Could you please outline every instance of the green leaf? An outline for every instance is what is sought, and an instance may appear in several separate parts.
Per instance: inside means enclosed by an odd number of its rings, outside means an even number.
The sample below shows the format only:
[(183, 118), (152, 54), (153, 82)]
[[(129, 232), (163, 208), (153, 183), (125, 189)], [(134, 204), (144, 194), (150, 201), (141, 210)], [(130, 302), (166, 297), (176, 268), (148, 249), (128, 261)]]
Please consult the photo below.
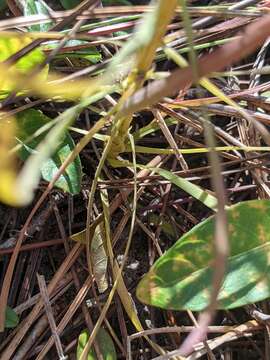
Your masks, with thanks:
[(160, 226), (163, 231), (170, 239), (174, 239), (175, 237), (176, 232), (174, 228), (170, 222), (168, 216), (164, 214), (164, 215), (161, 220), (159, 215), (150, 212), (147, 216), (147, 220), (149, 224), (157, 226)]
[(127, 0), (103, 0), (102, 2), (104, 6), (119, 5), (128, 5), (128, 6), (132, 5), (132, 2)]
[[(88, 63), (96, 64), (102, 60), (102, 55), (95, 46), (89, 46), (86, 48), (79, 49), (80, 46), (84, 46), (88, 44), (88, 42), (82, 40), (72, 39), (67, 41), (67, 42), (63, 48), (63, 51), (55, 56), (55, 61), (58, 59), (64, 59), (68, 57), (74, 61), (72, 62), (78, 63), (75, 65), (82, 66), (90, 64)], [(53, 50), (58, 46), (59, 42), (57, 41), (51, 41), (46, 44), (42, 45), (44, 50)], [(69, 48), (72, 47), (78, 47), (78, 49), (71, 51)]]
[(200, 201), (206, 206), (214, 210), (217, 206), (217, 198), (193, 183), (169, 171), (159, 168), (154, 168), (153, 170), (161, 176), (191, 195), (195, 198)]
[(7, 4), (6, 5), (6, 0), (0, 0), (0, 11), (4, 10), (6, 8)]
[[(18, 130), (17, 137), (18, 142), (23, 145), (19, 152), (20, 157), (24, 160), (28, 158), (30, 154), (34, 153), (37, 146), (45, 137), (48, 132), (44, 132), (27, 143), (27, 139), (32, 136), (39, 129), (52, 120), (46, 116), (42, 112), (32, 109), (30, 109), (19, 113), (16, 117)], [(67, 132), (63, 137), (60, 145), (54, 155), (42, 165), (41, 170), (42, 177), (49, 182), (50, 182), (66, 158), (74, 149), (75, 145), (71, 136)], [(81, 163), (79, 157), (76, 158), (67, 168), (57, 181), (55, 185), (61, 189), (72, 194), (76, 194), (80, 192), (81, 187), (82, 171)]]
[[(137, 141), (150, 134), (157, 131), (161, 131), (159, 124), (155, 121), (157, 120), (152, 120), (149, 124), (145, 126), (140, 128), (135, 132), (133, 134), (134, 140), (136, 140)], [(174, 125), (178, 123), (178, 120), (171, 118), (167, 118), (166, 117), (165, 122), (167, 126)]]
[[(188, 309), (194, 311), (199, 311), (208, 306), (212, 283), (212, 272), (211, 263), (214, 257), (212, 245), (214, 233), (214, 217), (211, 217), (195, 227), (183, 236), (162, 256), (156, 262), (137, 287), (137, 296), (142, 302), (165, 309), (180, 310)], [(255, 200), (240, 203), (227, 209), (229, 238), (230, 238), (231, 254), (223, 284), (218, 297), (219, 309), (226, 309), (233, 308), (260, 301), (270, 296), (270, 200)]]
[[(115, 347), (112, 339), (108, 332), (103, 328), (100, 328), (100, 329), (96, 337), (96, 340), (99, 346), (99, 348), (104, 360), (116, 360), (117, 358)], [(89, 334), (87, 330), (84, 330), (80, 335), (78, 340), (77, 351), (77, 360), (79, 359), (86, 345), (89, 338)], [(92, 347), (90, 351), (88, 354), (87, 360), (95, 360), (97, 359), (96, 354), (93, 348)]]
[(6, 315), (5, 324), (5, 328), (13, 328), (17, 326), (19, 322), (19, 318), (15, 311), (11, 309), (11, 308), (7, 306), (6, 309)]
[[(56, 56), (56, 59), (61, 58), (65, 58), (67, 57), (73, 59), (82, 59), (86, 61), (84, 62), (95, 64), (101, 61), (102, 60), (102, 56), (95, 46), (88, 46), (90, 47), (79, 50), (73, 51), (72, 52), (64, 51)], [(78, 40), (69, 40), (66, 44), (63, 50), (67, 47), (73, 47), (78, 46), (85, 45), (88, 43), (86, 41)], [(55, 47), (58, 43), (50, 43), (47, 47), (48, 49), (48, 46), (51, 48)]]
[[(50, 15), (48, 9), (50, 7), (46, 7), (43, 2), (36, 0), (27, 0), (26, 2), (25, 0), (24, 12), (24, 16), (35, 15)], [(52, 25), (52, 22), (45, 22), (47, 23), (43, 23), (29, 26), (28, 28), (30, 31), (45, 32), (49, 31)]]
[(60, 0), (62, 6), (66, 9), (70, 9), (75, 7), (82, 1), (78, 0)]

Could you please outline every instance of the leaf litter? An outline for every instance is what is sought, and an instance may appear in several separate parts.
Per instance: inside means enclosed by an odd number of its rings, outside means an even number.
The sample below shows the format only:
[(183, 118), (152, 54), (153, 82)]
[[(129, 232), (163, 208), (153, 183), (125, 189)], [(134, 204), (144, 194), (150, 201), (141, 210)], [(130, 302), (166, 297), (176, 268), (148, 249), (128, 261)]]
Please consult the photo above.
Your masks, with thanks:
[[(182, 8), (172, 2), (169, 7), (162, 1), (143, 4), (120, 1), (110, 2), (104, 0), (102, 9), (99, 1), (65, 2), (64, 7), (79, 6), (67, 11), (52, 2), (29, 2), (24, 18), (22, 8), (13, 9), (12, 1), (0, 21), (3, 43), (7, 44), (12, 33), (19, 47), (10, 51), (1, 64), (2, 118), (7, 120), (6, 137), (0, 139), (1, 172), (0, 243), (11, 243), (8, 249), (0, 247), (1, 271), (1, 321), (9, 313), (5, 331), (0, 333), (0, 351), (3, 359), (56, 357), (57, 349), (53, 346), (55, 336), (46, 316), (42, 316), (44, 304), (38, 297), (39, 289), (36, 274), (43, 274), (47, 282), (48, 295), (64, 354), (76, 357), (77, 342), (84, 335), (83, 349), (77, 352), (77, 359), (87, 358), (86, 347), (91, 348), (89, 358), (167, 358), (171, 355), (181, 357), (182, 332), (188, 334), (196, 329), (196, 320), (190, 311), (202, 310), (207, 304), (181, 307), (180, 302), (189, 298), (191, 290), (195, 291), (195, 304), (200, 289), (209, 294), (206, 288), (212, 284), (207, 266), (214, 258), (212, 252), (200, 247), (192, 229), (202, 226), (217, 212), (220, 199), (213, 183), (208, 143), (204, 135), (205, 121), (210, 122), (216, 142), (227, 201), (226, 209), (254, 204), (252, 219), (235, 212), (233, 221), (237, 226), (237, 233), (229, 220), (228, 231), (238, 236), (236, 242), (245, 248), (244, 258), (234, 258), (232, 246), (227, 268), (236, 279), (226, 286), (232, 290), (232, 299), (225, 296), (225, 308), (238, 308), (225, 312), (220, 309), (208, 328), (213, 339), (199, 342), (187, 358), (231, 356), (236, 359), (240, 356), (250, 359), (263, 358), (268, 346), (264, 333), (264, 321), (250, 320), (255, 300), (260, 314), (269, 313), (268, 288), (264, 278), (254, 280), (267, 256), (268, 237), (262, 219), (267, 219), (269, 190), (268, 70), (269, 5), (267, 1), (242, 1), (232, 4), (206, 1), (178, 2)], [(185, 236), (190, 238), (191, 259), (187, 260), (179, 251), (176, 269), (184, 272), (186, 291), (177, 301), (177, 308), (187, 312), (160, 303), (166, 300), (166, 295), (158, 296), (158, 308), (145, 306), (141, 301), (149, 289), (154, 292), (153, 284), (145, 284), (136, 290), (140, 281), (154, 264), (153, 270)], [(24, 125), (22, 120), (35, 121), (33, 112), (53, 121), (46, 129), (35, 123), (36, 128), (21, 139), (18, 132), (19, 145), (31, 155), (28, 159), (16, 150), (14, 119), (10, 114), (16, 113), (17, 129)], [(41, 167), (54, 156), (65, 136), (69, 138), (70, 147), (57, 170), (44, 173)], [(65, 185), (59, 186), (59, 182), (77, 160), (74, 175)], [(105, 335), (109, 351), (100, 342), (97, 324)], [(49, 58), (46, 76), (38, 76), (37, 68), (44, 65)], [(189, 265), (205, 285), (188, 277)], [(195, 269), (194, 264), (204, 258), (204, 251), (210, 260)], [(175, 273), (165, 270), (167, 288)], [(161, 332), (167, 326), (175, 327), (175, 333)], [(241, 274), (237, 274), (239, 261), (245, 264)], [(104, 209), (103, 193), (107, 193), (107, 210)], [(22, 27), (27, 33), (14, 32), (14, 27)], [(23, 72), (16, 71), (16, 63), (23, 64)], [(202, 240), (212, 241), (214, 229), (210, 237), (206, 234)], [(13, 81), (3, 88), (11, 74)], [(240, 293), (244, 278), (245, 295)], [(25, 205), (19, 208), (3, 204)], [(259, 243), (250, 247), (255, 237)], [(130, 243), (129, 251), (125, 253), (128, 239)], [(248, 271), (253, 271), (252, 276), (245, 278)], [(156, 280), (162, 284), (163, 274)], [(198, 73), (202, 79), (197, 85)], [(28, 54), (23, 56), (23, 46)], [(19, 315), (19, 327), (15, 313)]]

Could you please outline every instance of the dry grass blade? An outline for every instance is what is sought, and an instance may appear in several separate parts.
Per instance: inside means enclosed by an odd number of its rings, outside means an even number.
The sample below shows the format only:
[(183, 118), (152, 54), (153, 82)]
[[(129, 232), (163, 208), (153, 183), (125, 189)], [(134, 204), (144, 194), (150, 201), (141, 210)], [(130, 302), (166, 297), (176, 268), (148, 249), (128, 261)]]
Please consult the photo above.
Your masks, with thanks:
[[(57, 331), (59, 334), (63, 331), (70, 320), (73, 316), (76, 311), (83, 301), (89, 290), (91, 286), (93, 280), (91, 274), (86, 280), (82, 286), (80, 290), (70, 305), (69, 308), (57, 327)], [(45, 345), (37, 357), (36, 360), (40, 360), (44, 359), (44, 358), (54, 342), (54, 339), (52, 335), (51, 337)]]
[(19, 235), (14, 251), (10, 260), (9, 264), (4, 281), (4, 285), (2, 289), (1, 294), (0, 300), (2, 312), (0, 312), (0, 319), (2, 319), (2, 324), (4, 321), (4, 308), (5, 310), (8, 295), (12, 276), (21, 245), (27, 233), (27, 229), (31, 222), (33, 217), (37, 211), (52, 189), (54, 184), (60, 176), (64, 171), (68, 164), (72, 162), (77, 155), (89, 142), (93, 136), (104, 124), (103, 119), (90, 130), (77, 145), (75, 150), (71, 154), (65, 161), (61, 167), (58, 172), (48, 186), (46, 190), (40, 198), (33, 209), (28, 217), (24, 226)]
[(173, 137), (170, 132), (168, 127), (162, 116), (162, 115), (158, 110), (154, 110), (153, 112), (158, 123), (171, 148), (175, 150), (175, 155), (184, 171), (185, 170), (189, 169), (188, 168), (187, 164), (184, 158), (181, 153), (179, 153), (177, 144), (176, 143)]
[(44, 276), (37, 274), (38, 281), (41, 295), (42, 299), (44, 303), (44, 306), (47, 316), (51, 329), (52, 334), (56, 346), (59, 359), (60, 360), (65, 360), (66, 358), (64, 354), (62, 345), (60, 340), (55, 321), (47, 290)]
[[(223, 46), (210, 54), (205, 56), (198, 60), (198, 73), (200, 77), (206, 76), (212, 72), (221, 70), (239, 61), (253, 52), (270, 36), (270, 16), (266, 16), (261, 19), (254, 22), (246, 27), (245, 31), (239, 35), (237, 39)], [(156, 103), (165, 97), (175, 94), (176, 92), (189, 86), (195, 80), (191, 66), (185, 69), (173, 71), (171, 75), (164, 80), (156, 81), (142, 89), (138, 91), (126, 101), (120, 111), (120, 115), (127, 116), (133, 113)]]
[[(2, 359), (5, 360), (11, 359), (13, 354), (23, 338), (31, 326), (34, 321), (35, 321), (43, 306), (43, 301), (39, 300), (34, 307), (31, 312), (27, 317), (24, 322), (24, 327), (19, 330), (10, 343), (2, 353), (1, 356)], [(72, 265), (80, 254), (83, 249), (81, 245), (77, 243), (71, 251), (68, 256), (58, 270), (51, 281), (48, 287), (48, 291), (49, 295), (50, 295), (57, 285), (59, 281), (62, 277)]]

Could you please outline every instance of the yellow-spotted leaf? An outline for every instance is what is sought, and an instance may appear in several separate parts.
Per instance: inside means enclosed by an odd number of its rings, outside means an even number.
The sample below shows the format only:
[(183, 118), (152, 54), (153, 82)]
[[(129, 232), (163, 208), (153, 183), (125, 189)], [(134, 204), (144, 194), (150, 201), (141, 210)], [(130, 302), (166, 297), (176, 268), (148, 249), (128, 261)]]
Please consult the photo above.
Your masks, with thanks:
[[(211, 264), (214, 256), (212, 247), (214, 232), (215, 217), (211, 217), (198, 225), (179, 239), (164, 255), (159, 258), (150, 270), (143, 278), (137, 288), (137, 296), (142, 302), (165, 309), (180, 310), (188, 309), (195, 311), (203, 310), (209, 303), (212, 284), (212, 271)], [(263, 300), (270, 297), (270, 200), (254, 200), (233, 205), (227, 209), (229, 235), (231, 250), (231, 256), (228, 261), (227, 271), (218, 298), (218, 308), (223, 309), (230, 309)]]
[[(100, 328), (100, 329), (96, 337), (96, 341), (99, 347), (99, 349), (101, 353), (104, 360), (116, 360), (117, 358), (115, 347), (112, 339), (108, 332), (103, 328)], [(88, 330), (84, 330), (80, 335), (78, 340), (77, 351), (77, 359), (80, 359), (80, 357), (86, 345), (89, 338), (89, 334)], [(95, 351), (92, 346), (89, 352), (87, 358), (87, 360), (96, 360), (97, 358)]]

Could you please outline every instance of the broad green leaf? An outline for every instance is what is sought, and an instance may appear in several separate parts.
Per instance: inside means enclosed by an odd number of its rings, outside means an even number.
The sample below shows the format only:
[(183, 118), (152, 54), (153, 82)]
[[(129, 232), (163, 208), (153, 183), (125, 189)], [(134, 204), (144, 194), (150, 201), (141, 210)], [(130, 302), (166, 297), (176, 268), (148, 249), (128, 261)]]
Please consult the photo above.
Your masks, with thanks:
[[(112, 339), (108, 332), (103, 328), (100, 328), (100, 329), (96, 337), (96, 340), (99, 346), (99, 348), (104, 360), (116, 360), (117, 358), (115, 347)], [(88, 330), (84, 330), (80, 335), (78, 340), (77, 351), (77, 360), (81, 358), (80, 357), (86, 345), (89, 338), (89, 334)], [(93, 346), (88, 354), (87, 359), (88, 360), (96, 360), (97, 358), (96, 354), (93, 348)]]
[[(211, 263), (214, 257), (212, 245), (214, 233), (214, 217), (211, 217), (195, 227), (183, 236), (162, 256), (156, 262), (137, 287), (137, 296), (142, 302), (165, 309), (182, 310), (187, 309), (195, 311), (200, 311), (208, 305), (212, 282), (212, 272)], [(227, 209), (229, 238), (230, 238), (231, 254), (223, 284), (218, 297), (220, 309), (234, 308), (262, 300), (270, 296), (270, 200), (253, 200), (234, 205)]]
[(6, 315), (5, 324), (5, 328), (13, 328), (17, 326), (19, 322), (19, 318), (15, 311), (8, 306), (6, 308)]
[[(30, 156), (28, 155), (35, 153), (37, 145), (44, 139), (48, 132), (46, 132), (27, 143), (27, 139), (32, 136), (35, 132), (50, 121), (52, 120), (46, 116), (42, 112), (32, 109), (30, 109), (22, 112), (17, 115), (17, 141), (23, 145), (19, 152), (20, 157), (25, 160)], [(51, 181), (68, 155), (73, 151), (75, 145), (71, 136), (67, 132), (63, 138), (60, 145), (54, 155), (42, 165), (41, 170), (42, 177), (46, 180)], [(80, 192), (81, 187), (82, 169), (79, 156), (77, 156), (75, 160), (69, 165), (64, 173), (60, 177), (55, 184), (58, 187), (63, 190), (72, 194), (76, 194)]]
[[(11, 145), (15, 137), (14, 125), (15, 120), (8, 118), (2, 119), (5, 121), (0, 121), (0, 151), (0, 201), (13, 206), (24, 206), (32, 201), (34, 196), (35, 190), (39, 184), (42, 168), (61, 147), (68, 129), (72, 124), (84, 108), (90, 104), (104, 97), (104, 92), (82, 99), (80, 103), (69, 108), (55, 118), (52, 123), (48, 123), (43, 126), (43, 130), (50, 128), (46, 135), (34, 150), (29, 151), (30, 154), (24, 163), (19, 173), (14, 170), (14, 162), (11, 155), (22, 145), (18, 144), (17, 149), (11, 149)], [(103, 118), (98, 121), (95, 124), (68, 155), (65, 159), (59, 159), (64, 161), (62, 167), (52, 181), (53, 185), (58, 180), (60, 176), (67, 167), (75, 161), (81, 151), (98, 131), (104, 126), (105, 119)], [(38, 132), (41, 133), (41, 128)]]
[[(16, 74), (23, 75), (30, 73), (34, 68), (43, 62), (45, 58), (44, 54), (40, 48), (36, 48), (26, 55), (21, 58), (13, 65), (9, 69), (10, 76), (8, 80), (0, 81), (0, 98), (6, 97), (10, 91), (12, 91), (15, 87), (14, 80), (12, 80), (12, 77), (16, 78)], [(30, 37), (19, 35), (21, 36), (7, 37), (0, 37), (0, 62), (4, 62), (4, 61), (27, 45), (33, 41)], [(42, 80), (46, 79), (48, 72), (48, 66), (42, 70), (38, 76)]]

